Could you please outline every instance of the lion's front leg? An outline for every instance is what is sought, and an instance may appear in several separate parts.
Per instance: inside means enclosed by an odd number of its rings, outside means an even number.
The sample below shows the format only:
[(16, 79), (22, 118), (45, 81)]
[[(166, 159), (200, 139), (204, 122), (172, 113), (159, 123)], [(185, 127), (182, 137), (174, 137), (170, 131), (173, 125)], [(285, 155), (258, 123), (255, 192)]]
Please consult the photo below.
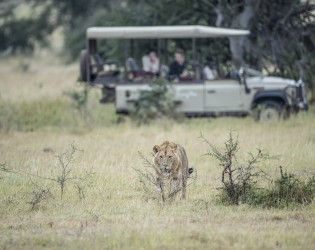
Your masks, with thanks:
[(186, 192), (187, 180), (187, 176), (183, 175), (182, 176), (182, 192), (181, 199), (184, 200), (186, 199)]
[(164, 189), (163, 187), (164, 185), (163, 178), (159, 177), (157, 177), (156, 181), (156, 185), (159, 198), (162, 203), (165, 201), (164, 193)]

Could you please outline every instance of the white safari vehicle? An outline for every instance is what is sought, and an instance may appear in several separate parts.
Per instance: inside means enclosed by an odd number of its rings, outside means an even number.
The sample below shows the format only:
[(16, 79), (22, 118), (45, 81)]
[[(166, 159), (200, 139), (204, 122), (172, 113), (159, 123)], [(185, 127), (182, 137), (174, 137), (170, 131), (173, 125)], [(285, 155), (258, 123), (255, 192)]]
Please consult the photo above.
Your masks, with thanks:
[[(305, 86), (302, 80), (297, 81), (264, 75), (260, 72), (247, 68), (242, 68), (234, 72), (230, 77), (207, 80), (203, 77), (201, 64), (196, 63), (196, 40), (200, 38), (212, 38), (248, 35), (250, 31), (202, 26), (158, 26), (136, 27), (92, 27), (87, 29), (87, 46), (86, 50), (81, 51), (80, 62), (81, 78), (89, 84), (102, 86), (105, 102), (112, 98), (115, 103), (116, 113), (128, 113), (140, 96), (140, 90), (150, 88), (149, 84), (154, 80), (138, 67), (130, 67), (127, 48), (131, 47), (125, 42), (124, 54), (125, 58), (125, 65), (120, 65), (115, 61), (103, 61), (97, 51), (97, 39), (122, 39), (126, 40), (141, 39), (156, 39), (156, 50), (160, 61), (160, 76), (172, 82), (170, 90), (173, 94), (174, 100), (178, 104), (177, 111), (191, 116), (242, 115), (246, 115), (257, 109), (257, 117), (260, 121), (279, 119), (279, 117), (285, 117), (292, 111), (307, 110), (308, 106), (305, 93)], [(166, 53), (168, 39), (192, 39), (192, 50), (190, 64), (190, 78), (174, 82), (167, 76), (167, 70), (163, 71), (163, 60), (167, 57), (161, 55), (161, 47), (165, 48), (162, 54)]]

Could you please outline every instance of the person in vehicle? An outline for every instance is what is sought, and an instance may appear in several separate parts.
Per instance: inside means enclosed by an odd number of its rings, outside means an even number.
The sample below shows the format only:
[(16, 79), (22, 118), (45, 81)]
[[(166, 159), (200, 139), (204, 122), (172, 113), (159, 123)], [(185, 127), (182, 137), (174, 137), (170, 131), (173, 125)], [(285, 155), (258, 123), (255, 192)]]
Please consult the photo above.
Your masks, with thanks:
[(185, 67), (185, 59), (184, 54), (182, 50), (177, 50), (174, 55), (174, 62), (171, 63), (170, 68), (169, 75), (171, 79), (175, 79), (175, 81), (188, 77), (187, 73), (184, 73)]
[(155, 75), (157, 75), (159, 74), (160, 62), (158, 57), (157, 56), (156, 52), (154, 50), (150, 49), (147, 54), (142, 57), (143, 72)]
[(205, 80), (213, 80), (215, 79), (214, 70), (215, 62), (210, 59), (208, 59), (206, 65), (203, 69), (203, 76)]

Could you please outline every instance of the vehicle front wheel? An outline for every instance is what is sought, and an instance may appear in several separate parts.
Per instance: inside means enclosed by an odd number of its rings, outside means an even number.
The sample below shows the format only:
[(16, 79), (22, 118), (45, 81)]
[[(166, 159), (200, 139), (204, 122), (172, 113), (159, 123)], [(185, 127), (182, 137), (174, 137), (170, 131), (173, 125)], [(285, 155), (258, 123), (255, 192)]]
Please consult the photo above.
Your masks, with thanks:
[(281, 104), (275, 101), (273, 101), (269, 100), (271, 101), (266, 101), (259, 103), (256, 109), (256, 120), (260, 122), (270, 122), (277, 121), (280, 119), (283, 112), (283, 108)]

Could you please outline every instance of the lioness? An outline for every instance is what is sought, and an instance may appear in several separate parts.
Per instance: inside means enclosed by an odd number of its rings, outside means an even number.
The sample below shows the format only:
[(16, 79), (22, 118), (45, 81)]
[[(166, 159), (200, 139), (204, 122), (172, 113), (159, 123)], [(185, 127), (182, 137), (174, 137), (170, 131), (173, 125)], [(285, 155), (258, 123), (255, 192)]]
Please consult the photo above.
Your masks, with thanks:
[(160, 181), (166, 177), (168, 180), (175, 181), (181, 181), (182, 186), (181, 189), (182, 192), (181, 199), (186, 199), (186, 191), (187, 179), (189, 175), (192, 171), (192, 169), (188, 169), (188, 159), (186, 155), (185, 149), (180, 145), (169, 141), (164, 141), (160, 146), (156, 145), (153, 148), (154, 156), (153, 160), (158, 178), (156, 178)]

